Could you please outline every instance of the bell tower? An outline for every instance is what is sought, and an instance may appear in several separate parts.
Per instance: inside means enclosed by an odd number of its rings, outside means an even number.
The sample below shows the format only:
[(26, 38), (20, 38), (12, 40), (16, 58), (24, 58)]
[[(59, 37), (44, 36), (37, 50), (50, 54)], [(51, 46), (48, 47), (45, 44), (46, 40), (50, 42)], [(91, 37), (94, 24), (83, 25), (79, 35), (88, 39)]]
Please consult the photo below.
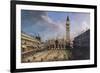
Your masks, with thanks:
[(67, 16), (66, 25), (66, 46), (69, 47), (70, 47), (70, 21), (69, 16)]

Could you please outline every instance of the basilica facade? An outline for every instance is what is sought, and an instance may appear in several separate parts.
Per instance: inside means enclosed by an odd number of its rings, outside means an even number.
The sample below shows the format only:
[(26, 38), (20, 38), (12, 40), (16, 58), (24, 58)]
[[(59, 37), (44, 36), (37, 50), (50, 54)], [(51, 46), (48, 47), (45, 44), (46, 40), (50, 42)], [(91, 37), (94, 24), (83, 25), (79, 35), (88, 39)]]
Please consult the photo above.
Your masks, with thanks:
[(66, 47), (66, 43), (65, 39), (53, 39), (46, 41), (46, 48), (49, 49), (65, 49)]

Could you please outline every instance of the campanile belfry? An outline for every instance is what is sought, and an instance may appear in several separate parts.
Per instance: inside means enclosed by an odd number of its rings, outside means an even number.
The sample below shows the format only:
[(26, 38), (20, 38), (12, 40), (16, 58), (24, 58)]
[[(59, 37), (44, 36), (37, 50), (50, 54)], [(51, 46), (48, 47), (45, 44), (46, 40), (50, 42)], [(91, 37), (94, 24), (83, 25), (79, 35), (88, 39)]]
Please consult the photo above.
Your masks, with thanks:
[(67, 16), (66, 25), (66, 46), (70, 47), (70, 21), (69, 16)]

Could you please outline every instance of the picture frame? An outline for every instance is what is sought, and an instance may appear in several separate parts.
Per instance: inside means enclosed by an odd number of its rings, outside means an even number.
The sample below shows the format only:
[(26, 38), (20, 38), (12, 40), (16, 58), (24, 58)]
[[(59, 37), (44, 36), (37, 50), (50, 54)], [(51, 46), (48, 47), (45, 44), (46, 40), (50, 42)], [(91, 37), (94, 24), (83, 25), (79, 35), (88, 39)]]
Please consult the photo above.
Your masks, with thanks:
[[(10, 36), (11, 43), (10, 44), (11, 48), (11, 62), (10, 60), (11, 67), (10, 65), (11, 70), (9, 71), (14, 72), (22, 72), (37, 71), (54, 70), (69, 69), (73, 69), (86, 68), (97, 67), (97, 6), (93, 5), (89, 5), (73, 4), (56, 3), (39, 2), (27, 1), (11, 1), (11, 38)], [(86, 58), (87, 56), (85, 58), (77, 59), (67, 59), (69, 60), (63, 59), (64, 61), (60, 60), (62, 61), (46, 61), (42, 59), (41, 58), (41, 62), (36, 62), (37, 60), (34, 62), (32, 62), (29, 60), (28, 59), (26, 63), (26, 59), (24, 60), (23, 58), (21, 61), (21, 54), (24, 52), (21, 52), (22, 40), (22, 36), (20, 35), (22, 32), (21, 28), (22, 29), (24, 29), (22, 25), (24, 20), (23, 21), (22, 15), (24, 15), (25, 16), (29, 15), (31, 13), (31, 10), (33, 10), (33, 13), (39, 13), (39, 11), (42, 12), (42, 11), (47, 13), (48, 11), (48, 15), (52, 16), (52, 14), (54, 19), (56, 16), (59, 17), (59, 15), (55, 15), (57, 16), (53, 15), (56, 14), (55, 12), (58, 12), (58, 14), (63, 14), (67, 12), (69, 16), (74, 16), (74, 13), (80, 13), (80, 15), (86, 13), (88, 13), (90, 18), (86, 20), (90, 20), (89, 24), (90, 23), (89, 27), (90, 33), (89, 40), (90, 38), (89, 54), (88, 58)], [(30, 11), (29, 13), (28, 15), (27, 12), (28, 13), (27, 11)], [(27, 21), (28, 18), (27, 17), (25, 17)], [(77, 42), (75, 40), (75, 38), (73, 42)], [(25, 14), (25, 10), (26, 10), (26, 14), (26, 15), (23, 14)], [(37, 20), (31, 20), (34, 21), (33, 23)], [(59, 20), (58, 18), (55, 19)], [(69, 13), (73, 12), (72, 13), (72, 14)], [(38, 16), (38, 15), (39, 14), (35, 15)], [(31, 17), (30, 15), (29, 20), (30, 18)], [(48, 18), (47, 18), (48, 20), (50, 19)], [(69, 20), (69, 18), (66, 19)], [(48, 24), (50, 25), (49, 22)], [(36, 28), (35, 25), (34, 27)], [(48, 33), (50, 34), (49, 31)], [(30, 22), (32, 21), (28, 21)], [(24, 22), (26, 23), (28, 22)], [(51, 21), (50, 23), (52, 23)], [(35, 31), (34, 29), (33, 31)], [(82, 33), (84, 33), (83, 31)], [(46, 36), (45, 34), (44, 36)], [(54, 11), (54, 14), (53, 13)], [(57, 31), (58, 33), (58, 30)], [(43, 61), (45, 62), (42, 62)]]

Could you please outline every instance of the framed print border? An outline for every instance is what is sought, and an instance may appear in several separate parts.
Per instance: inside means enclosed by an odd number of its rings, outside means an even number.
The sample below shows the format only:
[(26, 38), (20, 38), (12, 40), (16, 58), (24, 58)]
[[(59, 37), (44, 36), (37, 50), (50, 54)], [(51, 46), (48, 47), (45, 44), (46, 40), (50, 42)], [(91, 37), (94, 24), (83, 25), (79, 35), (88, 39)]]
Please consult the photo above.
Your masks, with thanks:
[[(11, 59), (10, 64), (11, 64), (10, 68), (11, 70), (9, 71), (14, 72), (25, 72), (34, 71), (38, 71), (53, 70), (57, 70), (61, 69), (59, 70), (64, 69), (71, 69), (84, 68), (97, 67), (97, 6), (91, 5), (85, 5), (73, 4), (69, 4), (55, 3), (40, 2), (26, 1), (11, 1), (11, 34), (10, 39), (11, 43), (10, 47), (11, 45), (11, 56), (10, 54)], [(47, 67), (33, 68), (29, 68), (17, 69), (16, 66), (16, 5), (34, 5), (39, 6), (37, 5), (41, 6), (45, 6), (58, 7), (65, 7), (76, 8), (80, 8), (93, 9), (94, 11), (94, 49), (95, 47), (94, 52), (94, 64), (83, 65), (79, 65), (67, 66), (59, 66), (55, 67), (57, 66), (53, 67)]]

